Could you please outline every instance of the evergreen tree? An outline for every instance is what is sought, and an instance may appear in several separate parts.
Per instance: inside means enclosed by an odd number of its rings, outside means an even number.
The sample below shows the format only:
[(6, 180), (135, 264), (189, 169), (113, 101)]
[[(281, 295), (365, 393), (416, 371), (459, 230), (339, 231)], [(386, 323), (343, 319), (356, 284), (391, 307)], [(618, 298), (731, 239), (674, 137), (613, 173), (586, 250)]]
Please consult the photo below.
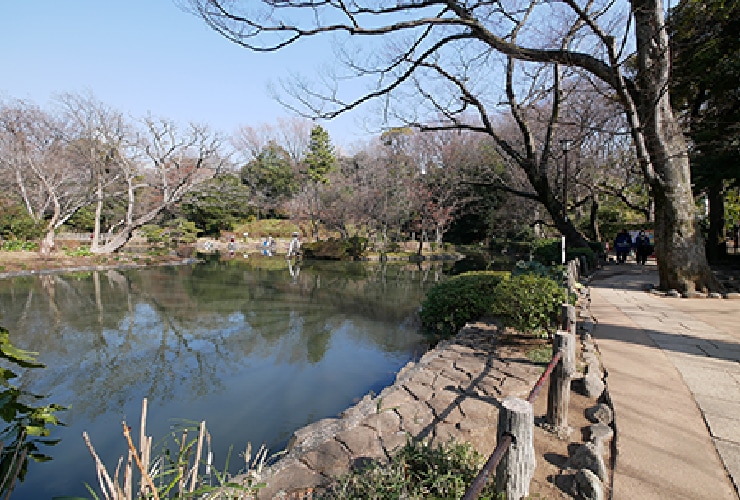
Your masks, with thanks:
[(318, 231), (322, 209), (320, 195), (320, 186), (330, 183), (328, 174), (335, 168), (337, 162), (328, 132), (319, 125), (315, 125), (311, 131), (309, 149), (304, 162), (306, 167), (305, 172), (309, 181), (308, 210), (313, 236), (317, 241), (319, 237)]
[(309, 178), (313, 183), (320, 184), (326, 184), (328, 181), (328, 174), (335, 166), (337, 162), (334, 151), (328, 132), (319, 125), (315, 125), (311, 131), (311, 137), (309, 147), (309, 151), (306, 157), (305, 162), (307, 168), (306, 172)]
[(267, 212), (273, 215), (283, 202), (293, 196), (298, 191), (298, 184), (293, 168), (293, 163), (288, 152), (274, 141), (270, 141), (260, 152), (257, 157), (245, 165), (241, 171), (241, 181), (250, 188), (253, 203), (257, 206), (260, 212)]

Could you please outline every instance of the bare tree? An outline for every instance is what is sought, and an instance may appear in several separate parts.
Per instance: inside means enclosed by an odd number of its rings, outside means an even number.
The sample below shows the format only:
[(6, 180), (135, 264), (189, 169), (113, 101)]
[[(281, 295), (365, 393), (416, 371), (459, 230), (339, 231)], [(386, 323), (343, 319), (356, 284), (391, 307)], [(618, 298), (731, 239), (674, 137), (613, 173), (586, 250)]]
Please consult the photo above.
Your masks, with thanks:
[[(324, 94), (314, 90), (303, 94), (302, 104), (319, 117), (330, 118), (377, 98), (382, 98), (390, 115), (427, 129), (431, 115), (421, 115), (426, 110), (442, 117), (433, 127), (469, 128), (496, 137), (492, 116), (502, 99), (522, 127), (526, 155), (499, 140), (499, 146), (520, 163), (546, 165), (556, 126), (544, 138), (538, 155), (519, 114), (520, 106), (511, 94), (538, 68), (531, 63), (553, 64), (557, 75), (560, 66), (578, 69), (608, 85), (625, 113), (643, 174), (650, 186), (656, 209), (656, 243), (661, 287), (690, 291), (699, 288), (717, 289), (719, 285), (707, 263), (693, 205), (687, 147), (670, 106), (668, 90), (670, 60), (662, 0), (634, 0), (628, 5), (622, 2), (564, 0), (560, 2), (469, 3), (459, 0), (406, 0), (390, 3), (370, 0), (360, 3), (299, 1), (227, 2), (216, 0), (190, 0), (194, 10), (215, 30), (242, 46), (259, 51), (275, 51), (303, 39), (328, 33), (340, 38), (334, 46), (342, 48), (350, 75), (340, 75), (333, 83), (346, 76), (374, 77), (375, 85), (361, 95), (346, 97), (333, 85)], [(539, 185), (546, 180), (544, 174), (528, 177), (543, 204), (557, 221), (545, 188)], [(470, 107), (477, 111), (477, 122), (463, 121), (463, 112)], [(636, 75), (627, 74), (625, 61), (636, 55)], [(492, 84), (500, 73), (507, 76), (503, 93)], [(372, 44), (373, 38), (387, 42), (381, 49)], [(558, 223), (564, 233), (570, 231), (566, 224)], [(522, 72), (514, 73), (516, 59)], [(554, 76), (552, 86), (557, 85), (560, 77)], [(557, 124), (557, 113), (553, 113), (552, 123)], [(522, 82), (513, 83), (518, 74)]]
[[(123, 114), (109, 107), (89, 94), (61, 94), (58, 99), (69, 125), (65, 138), (71, 155), (81, 167), (89, 172), (95, 208), (94, 225), (91, 243), (91, 251), (96, 254), (99, 250), (102, 214), (105, 201), (120, 199), (123, 193), (129, 192), (128, 201), (130, 211), (133, 198), (133, 180), (138, 172), (131, 166), (130, 150), (127, 146), (131, 143), (132, 132), (130, 124), (124, 119)], [(122, 182), (126, 182), (127, 190), (122, 189)], [(111, 233), (115, 226), (107, 228)]]
[(312, 125), (310, 120), (303, 118), (278, 118), (276, 124), (262, 124), (256, 127), (248, 126), (242, 126), (232, 136), (231, 143), (239, 155), (239, 161), (248, 162), (254, 159), (271, 143), (276, 144), (285, 150), (296, 164), (302, 160), (308, 150)]
[[(188, 193), (205, 181), (217, 175), (227, 162), (227, 157), (221, 150), (224, 142), (223, 138), (202, 125), (190, 124), (184, 132), (172, 121), (165, 119), (158, 119), (150, 116), (142, 120), (143, 127), (139, 134), (135, 145), (141, 157), (137, 174), (144, 180), (134, 185), (134, 177), (127, 177), (128, 210), (123, 223), (106, 243), (98, 248), (98, 253), (110, 253), (120, 248), (129, 240), (134, 230), (152, 221), (165, 210), (177, 203)], [(133, 162), (129, 159), (123, 164), (129, 173)], [(138, 198), (134, 196), (136, 191), (143, 192)]]
[(54, 245), (55, 231), (91, 199), (89, 189), (89, 174), (85, 168), (74, 162), (67, 143), (64, 139), (67, 123), (33, 105), (22, 101), (16, 101), (0, 107), (0, 167), (10, 177), (29, 214), (34, 220), (45, 222), (45, 234), (40, 243), (40, 253), (49, 255)]

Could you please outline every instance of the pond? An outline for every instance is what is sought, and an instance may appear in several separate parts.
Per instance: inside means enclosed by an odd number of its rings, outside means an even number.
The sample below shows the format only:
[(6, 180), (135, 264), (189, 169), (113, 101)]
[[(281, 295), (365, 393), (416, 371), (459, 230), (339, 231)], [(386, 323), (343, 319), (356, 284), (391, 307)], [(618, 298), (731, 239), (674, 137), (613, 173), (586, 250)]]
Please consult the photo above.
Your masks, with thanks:
[(111, 475), (127, 448), (121, 429), (124, 420), (138, 437), (142, 399), (148, 398), (147, 433), (157, 440), (171, 439), (173, 429), (204, 420), (211, 435), (215, 469), (223, 471), (230, 447), (230, 472), (244, 469), (241, 454), (250, 442), (255, 448), (264, 443), (272, 454), (283, 450), (294, 430), (322, 418), (335, 416), (370, 392), (376, 393), (393, 382), (396, 372), (410, 360), (417, 359), (427, 348), (419, 330), (417, 311), (427, 289), (442, 277), (442, 265), (305, 262), (298, 268), (282, 258), (252, 257), (208, 261), (202, 264), (25, 277), (0, 280), (0, 323), (10, 331), (12, 342), (18, 347), (36, 352), (47, 368), (25, 370), (18, 382), (24, 389), (49, 396), (46, 401), (69, 407), (60, 415), (66, 426), (53, 429), (52, 437), (62, 438), (58, 445), (44, 449), (54, 458), (49, 463), (30, 464), (26, 481), (19, 484), (12, 498), (43, 499), (64, 495), (90, 498), (86, 483), (99, 493), (93, 460), (83, 441), (81, 432), (86, 431)]

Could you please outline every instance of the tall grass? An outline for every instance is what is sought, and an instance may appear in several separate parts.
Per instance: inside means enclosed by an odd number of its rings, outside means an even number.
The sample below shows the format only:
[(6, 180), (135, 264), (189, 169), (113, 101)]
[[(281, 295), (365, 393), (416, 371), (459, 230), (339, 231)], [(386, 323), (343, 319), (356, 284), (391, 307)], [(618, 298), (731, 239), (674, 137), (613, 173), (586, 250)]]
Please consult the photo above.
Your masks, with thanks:
[[(83, 438), (95, 462), (99, 495), (91, 485), (85, 485), (94, 499), (117, 500), (152, 499), (190, 499), (194, 498), (213, 499), (227, 498), (248, 500), (255, 498), (257, 491), (264, 485), (259, 479), (268, 454), (263, 445), (252, 458), (251, 445), (247, 445), (247, 449), (243, 456), (245, 463), (245, 471), (233, 477), (227, 472), (218, 472), (213, 466), (213, 456), (211, 448), (211, 437), (206, 428), (204, 420), (194, 428), (183, 427), (180, 435), (173, 433), (171, 442), (164, 442), (161, 448), (155, 450), (152, 445), (152, 437), (146, 435), (147, 399), (143, 399), (138, 446), (131, 434), (131, 429), (124, 420), (122, 433), (128, 450), (125, 461), (123, 456), (119, 458), (115, 471), (112, 476), (99, 457), (87, 433), (83, 433)], [(196, 431), (196, 437), (188, 437), (191, 431)], [(225, 469), (229, 469), (227, 456)]]

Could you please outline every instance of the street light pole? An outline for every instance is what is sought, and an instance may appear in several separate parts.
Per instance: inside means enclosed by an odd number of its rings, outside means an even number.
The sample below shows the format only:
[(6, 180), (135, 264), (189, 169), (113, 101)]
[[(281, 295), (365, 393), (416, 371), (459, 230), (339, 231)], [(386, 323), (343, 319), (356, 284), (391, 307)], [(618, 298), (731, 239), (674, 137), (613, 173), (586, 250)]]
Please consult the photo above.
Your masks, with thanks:
[[(568, 152), (571, 146), (572, 141), (568, 139), (561, 139), (560, 144), (564, 155), (563, 178), (562, 213), (564, 226), (567, 226), (567, 210), (568, 176)], [(561, 256), (562, 264), (565, 265), (566, 261), (566, 237), (564, 233), (562, 236), (561, 249)]]
[(560, 142), (561, 146), (564, 156), (563, 179), (563, 193), (562, 197), (563, 203), (563, 217), (564, 221), (567, 221), (567, 212), (568, 190), (568, 152), (570, 149), (572, 144), (572, 140), (568, 139), (562, 139)]

